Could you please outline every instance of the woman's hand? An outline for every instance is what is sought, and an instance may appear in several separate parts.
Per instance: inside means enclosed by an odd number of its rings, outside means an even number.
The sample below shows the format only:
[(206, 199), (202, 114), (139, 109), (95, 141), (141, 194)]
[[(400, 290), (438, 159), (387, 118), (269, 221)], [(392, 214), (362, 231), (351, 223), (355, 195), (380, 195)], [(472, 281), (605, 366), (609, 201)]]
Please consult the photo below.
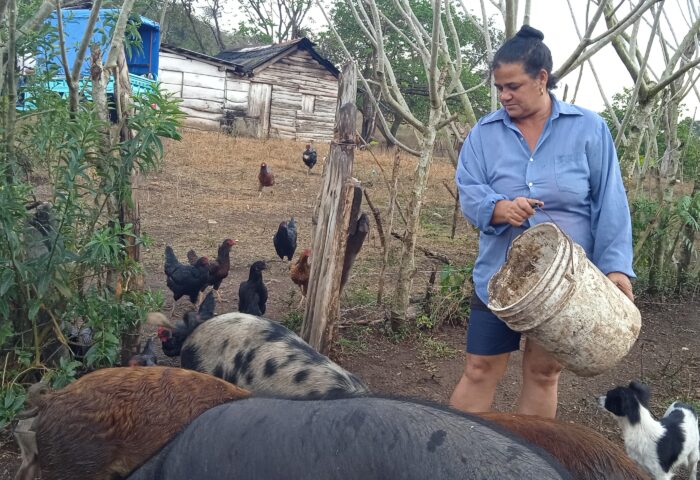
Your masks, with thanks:
[(529, 218), (535, 214), (534, 206), (544, 207), (544, 203), (535, 199), (523, 197), (517, 197), (513, 200), (501, 200), (496, 203), (491, 221), (492, 224), (500, 224), (507, 223), (513, 226), (519, 227)]
[(611, 272), (606, 275), (630, 300), (634, 301), (633, 288), (630, 280), (628, 276), (623, 273), (619, 272)]

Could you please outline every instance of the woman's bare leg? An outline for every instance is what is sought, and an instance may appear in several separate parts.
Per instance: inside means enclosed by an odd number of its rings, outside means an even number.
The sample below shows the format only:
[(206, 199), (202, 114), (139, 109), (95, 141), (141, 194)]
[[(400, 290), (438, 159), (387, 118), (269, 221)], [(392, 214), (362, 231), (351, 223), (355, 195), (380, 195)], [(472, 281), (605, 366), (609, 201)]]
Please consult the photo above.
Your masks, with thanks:
[(485, 412), (490, 410), (497, 386), (506, 370), (510, 353), (486, 356), (482, 355), (467, 354), (465, 369), (450, 399), (450, 406), (466, 412)]

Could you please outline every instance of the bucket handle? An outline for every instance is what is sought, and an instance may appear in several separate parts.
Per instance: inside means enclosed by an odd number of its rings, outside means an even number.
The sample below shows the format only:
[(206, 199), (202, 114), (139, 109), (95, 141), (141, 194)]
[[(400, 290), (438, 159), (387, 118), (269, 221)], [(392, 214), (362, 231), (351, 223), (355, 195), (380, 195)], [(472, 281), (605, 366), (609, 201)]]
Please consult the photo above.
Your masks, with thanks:
[(532, 207), (536, 210), (539, 210), (546, 215), (551, 222), (561, 233), (569, 244), (570, 249), (569, 264), (572, 276), (575, 276), (574, 255), (574, 245), (573, 241), (569, 235), (564, 231), (544, 209), (540, 204), (537, 204)]
[[(570, 276), (575, 276), (574, 253), (574, 243), (570, 236), (560, 227), (543, 207), (538, 204), (532, 206), (535, 210), (539, 210), (547, 216), (553, 225), (565, 238), (569, 245), (571, 254), (569, 258)], [(510, 244), (506, 250), (505, 257), (506, 262), (512, 247), (512, 239), (513, 233), (512, 228), (510, 232), (511, 239)]]

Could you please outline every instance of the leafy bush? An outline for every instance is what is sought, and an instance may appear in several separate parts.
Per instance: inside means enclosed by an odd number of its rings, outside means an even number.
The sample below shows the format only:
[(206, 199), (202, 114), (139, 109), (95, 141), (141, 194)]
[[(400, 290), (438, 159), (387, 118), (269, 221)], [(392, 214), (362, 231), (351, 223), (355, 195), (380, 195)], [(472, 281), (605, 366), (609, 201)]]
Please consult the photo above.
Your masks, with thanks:
[[(55, 73), (56, 65), (37, 65), (36, 73), (25, 79), (22, 92), (32, 101), (27, 110), (17, 111), (16, 125), (6, 125), (7, 113), (0, 111), (0, 233), (0, 362), (3, 367), (0, 383), (0, 426), (15, 415), (24, 400), (24, 385), (43, 378), (57, 388), (65, 386), (84, 370), (117, 364), (136, 334), (148, 311), (162, 307), (161, 293), (142, 290), (142, 267), (130, 254), (130, 249), (148, 244), (149, 239), (125, 217), (125, 210), (134, 205), (131, 189), (133, 175), (159, 169), (164, 152), (162, 137), (179, 139), (178, 127), (183, 116), (175, 99), (157, 89), (133, 99), (133, 109), (124, 126), (130, 135), (118, 136), (118, 128), (101, 119), (93, 103), (83, 98), (77, 112), (70, 112), (67, 99), (51, 91), (49, 82)], [(70, 332), (81, 327), (91, 327), (92, 344), (84, 356), (76, 356), (71, 348)], [(32, 48), (24, 45), (26, 51), (50, 50), (50, 32), (44, 32), (45, 37), (37, 37)], [(4, 97), (0, 103), (0, 110), (11, 108)], [(11, 128), (15, 141), (10, 145), (6, 134)]]
[[(695, 263), (692, 259), (697, 256), (692, 240), (692, 234), (696, 235), (700, 230), (700, 192), (692, 196), (688, 195), (677, 198), (669, 207), (663, 208), (654, 200), (642, 196), (632, 202), (633, 241), (635, 250), (634, 267), (637, 278), (635, 291), (639, 293), (666, 294), (693, 291), (700, 285), (700, 278), (698, 272), (691, 269)], [(685, 276), (681, 278), (683, 258), (683, 250), (689, 251), (691, 256)]]
[(436, 281), (436, 285), (428, 302), (425, 306), (423, 315), (419, 315), (417, 321), (419, 327), (431, 329), (440, 326), (446, 322), (453, 324), (462, 324), (470, 313), (469, 303), (472, 291), (471, 280), (473, 265), (468, 264), (461, 267), (447, 265), (442, 268)]

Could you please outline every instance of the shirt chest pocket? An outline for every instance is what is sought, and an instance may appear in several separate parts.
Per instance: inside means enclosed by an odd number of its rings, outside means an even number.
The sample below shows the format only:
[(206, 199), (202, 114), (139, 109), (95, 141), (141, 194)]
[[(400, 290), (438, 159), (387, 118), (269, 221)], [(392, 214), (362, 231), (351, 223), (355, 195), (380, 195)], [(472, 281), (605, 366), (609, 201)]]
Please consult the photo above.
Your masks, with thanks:
[(575, 154), (559, 155), (555, 157), (555, 178), (557, 186), (560, 191), (565, 192), (584, 195), (589, 193), (590, 187), (590, 173), (587, 158), (585, 153), (573, 153)]

